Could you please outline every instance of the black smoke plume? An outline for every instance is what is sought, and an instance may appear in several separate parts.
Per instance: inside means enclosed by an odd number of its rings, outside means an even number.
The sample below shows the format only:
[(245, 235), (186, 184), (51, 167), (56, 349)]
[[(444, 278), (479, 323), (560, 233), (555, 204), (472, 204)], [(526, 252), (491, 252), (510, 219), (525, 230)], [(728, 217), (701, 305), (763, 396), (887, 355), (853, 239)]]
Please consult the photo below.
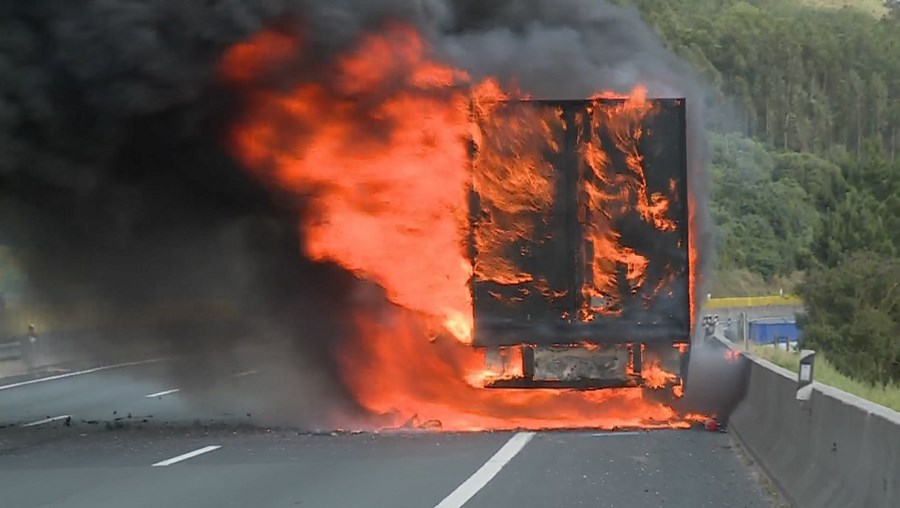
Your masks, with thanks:
[[(89, 351), (150, 350), (185, 353), (273, 342), (289, 345), (291, 359), (315, 372), (312, 392), (327, 393), (327, 400), (351, 402), (336, 373), (335, 354), (354, 333), (343, 312), (354, 295), (355, 277), (336, 266), (304, 259), (298, 219), (305, 213), (303, 202), (274, 195), (238, 165), (224, 145), (225, 135), (240, 105), (218, 75), (217, 64), (225, 49), (266, 27), (279, 26), (303, 34), (310, 56), (302, 67), (284, 70), (287, 82), (308, 79), (365, 32), (399, 20), (418, 27), (442, 58), (480, 77), (492, 76), (542, 98), (582, 98), (605, 88), (627, 93), (636, 83), (646, 84), (650, 95), (687, 97), (691, 119), (692, 184), (700, 219), (704, 218), (703, 148), (699, 87), (684, 64), (671, 54), (633, 11), (595, 0), (210, 0), (33, 0), (0, 3), (0, 244), (12, 245), (26, 268), (33, 300), (49, 306), (84, 309), (86, 302), (114, 326), (79, 334), (78, 344)], [(140, 327), (142, 312), (164, 301), (222, 300), (236, 303), (235, 326), (208, 328), (183, 318), (164, 326)]]

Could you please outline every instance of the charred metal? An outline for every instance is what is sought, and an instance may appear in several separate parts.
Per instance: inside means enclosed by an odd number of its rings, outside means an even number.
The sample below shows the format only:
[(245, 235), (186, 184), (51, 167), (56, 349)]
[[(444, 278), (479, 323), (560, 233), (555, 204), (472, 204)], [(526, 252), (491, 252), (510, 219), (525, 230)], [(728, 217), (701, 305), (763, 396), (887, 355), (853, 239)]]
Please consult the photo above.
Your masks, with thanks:
[[(511, 101), (474, 108), (481, 134), (472, 149), (473, 173), (470, 197), (470, 255), (475, 271), (470, 285), (474, 304), (473, 345), (491, 350), (509, 346), (524, 346), (522, 377), (500, 376), (491, 387), (549, 386), (591, 388), (641, 385), (644, 346), (654, 346), (658, 356), (680, 372), (687, 349), (673, 346), (689, 343), (691, 331), (688, 179), (685, 100), (640, 98), (555, 101)], [(523, 181), (533, 196), (495, 181), (498, 164), (520, 165), (515, 170), (529, 174)], [(520, 153), (506, 153), (513, 137), (512, 144)], [(572, 344), (600, 345), (589, 350)]]

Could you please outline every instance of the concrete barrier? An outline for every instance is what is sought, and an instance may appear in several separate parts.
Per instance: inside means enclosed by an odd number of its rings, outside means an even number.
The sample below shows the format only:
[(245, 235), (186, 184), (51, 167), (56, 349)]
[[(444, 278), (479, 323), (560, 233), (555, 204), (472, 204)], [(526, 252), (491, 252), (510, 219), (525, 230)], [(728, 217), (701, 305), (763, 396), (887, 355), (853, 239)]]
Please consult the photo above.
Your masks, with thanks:
[(22, 355), (22, 350), (20, 341), (16, 340), (0, 343), (0, 361), (10, 361), (19, 360)]
[(750, 354), (743, 354), (749, 363), (749, 377), (744, 398), (729, 419), (729, 426), (739, 440), (793, 504), (800, 507), (900, 507), (900, 413), (820, 383), (814, 383), (811, 400), (803, 402), (796, 400), (796, 374)]
[[(238, 339), (251, 336), (252, 331), (246, 324), (223, 320), (219, 321), (198, 320), (185, 322), (144, 324), (115, 328), (105, 328), (37, 332), (35, 341), (29, 343), (25, 337), (8, 337), (0, 341), (0, 378), (41, 373), (57, 369), (77, 370), (101, 365), (143, 360), (150, 358), (189, 355), (226, 349), (237, 343)], [(257, 336), (255, 342), (263, 340)]]

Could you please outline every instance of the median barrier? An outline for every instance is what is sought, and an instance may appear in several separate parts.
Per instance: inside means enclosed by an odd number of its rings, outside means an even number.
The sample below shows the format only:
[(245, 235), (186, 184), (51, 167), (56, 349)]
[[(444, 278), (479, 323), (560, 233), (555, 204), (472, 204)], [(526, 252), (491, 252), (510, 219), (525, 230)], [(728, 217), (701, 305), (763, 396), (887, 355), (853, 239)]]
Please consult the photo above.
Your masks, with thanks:
[(98, 365), (144, 360), (150, 358), (197, 354), (229, 348), (238, 343), (239, 338), (252, 336), (252, 331), (246, 324), (229, 321), (197, 321), (190, 322), (156, 323), (151, 324), (139, 323), (133, 326), (71, 330), (38, 331), (32, 344), (25, 336), (0, 338), (0, 376), (40, 372), (55, 369), (75, 369), (88, 368)]
[(729, 426), (745, 448), (796, 507), (895, 507), (900, 505), (900, 413), (820, 383), (814, 383), (809, 401), (797, 401), (797, 374), (747, 353), (743, 353), (749, 364), (749, 377), (744, 398), (729, 419)]
[(21, 359), (22, 355), (22, 351), (21, 342), (18, 340), (12, 340), (10, 341), (0, 342), (0, 361), (16, 361)]

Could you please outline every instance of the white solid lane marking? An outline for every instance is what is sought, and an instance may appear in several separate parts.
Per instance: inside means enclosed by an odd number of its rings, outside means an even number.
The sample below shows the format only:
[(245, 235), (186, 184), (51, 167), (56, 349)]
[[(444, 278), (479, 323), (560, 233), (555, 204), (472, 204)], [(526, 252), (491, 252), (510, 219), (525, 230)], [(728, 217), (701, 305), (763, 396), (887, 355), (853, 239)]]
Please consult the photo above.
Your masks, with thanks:
[(90, 369), (41, 378), (5, 385), (0, 386), (0, 391), (38, 383), (56, 380), (108, 370), (159, 362), (165, 360), (162, 358), (156, 358), (154, 359), (104, 366)]
[(152, 464), (153, 467), (167, 466), (213, 451), (219, 449), (221, 445), (210, 445), (178, 456)]
[(511, 459), (517, 455), (534, 436), (535, 432), (521, 432), (516, 434), (470, 477), (438, 504), (435, 508), (460, 508), (467, 502), (491, 480)]
[(171, 394), (179, 392), (180, 390), (181, 389), (177, 388), (146, 395), (144, 396), (147, 398), (151, 398), (160, 397)]
[(593, 437), (609, 437), (628, 436), (635, 435), (644, 434), (644, 432), (632, 431), (612, 431), (614, 432), (596, 433), (592, 434)]
[(66, 419), (71, 417), (71, 415), (61, 415), (44, 419), (28, 423), (23, 425), (23, 427), (30, 427), (44, 424), (60, 420)]
[(239, 372), (234, 374), (233, 377), (237, 378), (242, 377), (254, 375), (258, 373), (256, 370), (247, 370), (245, 371)]

